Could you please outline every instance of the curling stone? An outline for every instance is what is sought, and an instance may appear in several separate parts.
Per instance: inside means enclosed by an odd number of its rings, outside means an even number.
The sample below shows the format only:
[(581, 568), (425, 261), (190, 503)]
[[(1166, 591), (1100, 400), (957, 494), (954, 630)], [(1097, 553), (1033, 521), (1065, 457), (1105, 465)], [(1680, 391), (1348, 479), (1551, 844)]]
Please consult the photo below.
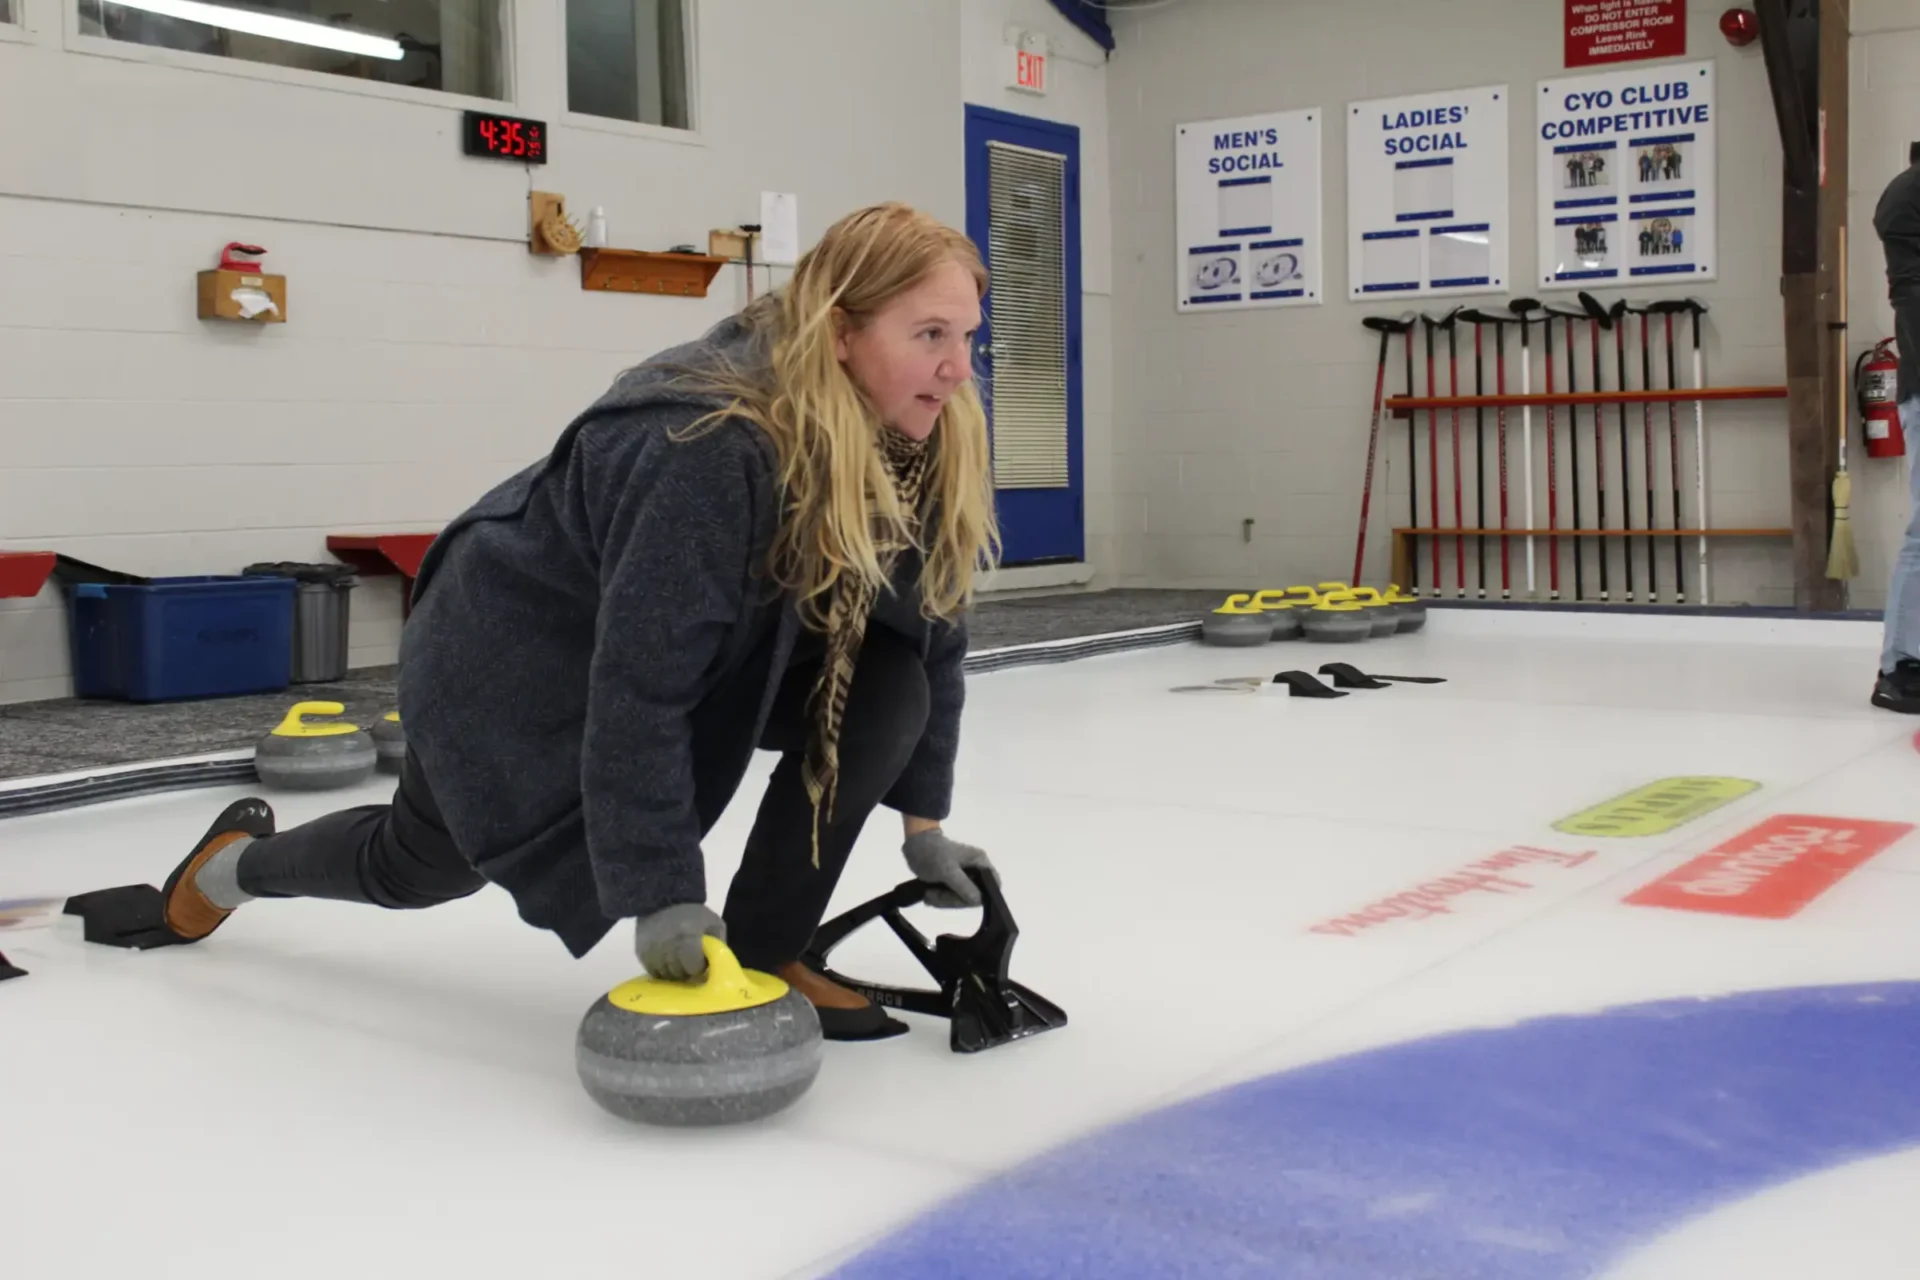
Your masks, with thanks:
[(399, 711), (390, 711), (372, 727), (371, 734), (377, 753), (377, 766), (380, 771), (399, 774), (406, 754), (406, 741)]
[(1303, 623), (1306, 640), (1325, 643), (1356, 643), (1368, 639), (1372, 635), (1373, 619), (1351, 591), (1337, 591), (1323, 595), (1320, 602), (1307, 611)]
[(1254, 602), (1253, 595), (1241, 593), (1230, 596), (1221, 606), (1207, 615), (1202, 624), (1202, 640), (1205, 644), (1223, 647), (1250, 647), (1264, 645), (1272, 638), (1273, 624), (1271, 617)]
[(1390, 636), (1398, 631), (1400, 623), (1397, 605), (1383, 597), (1377, 589), (1368, 587), (1355, 587), (1351, 593), (1361, 604), (1371, 623), (1371, 636), (1375, 638)]
[(779, 978), (743, 968), (723, 942), (708, 935), (702, 942), (709, 969), (701, 978), (681, 983), (641, 976), (608, 991), (585, 1013), (576, 1038), (576, 1069), (585, 1091), (606, 1111), (629, 1121), (666, 1126), (691, 1127), (746, 1122), (769, 1116), (791, 1105), (811, 1087), (821, 1066), (823, 1035), (812, 1003)]
[(1393, 604), (1398, 615), (1398, 632), (1402, 634), (1417, 632), (1423, 628), (1427, 619), (1427, 606), (1420, 598), (1402, 593), (1398, 584), (1391, 585), (1384, 598)]
[(1296, 601), (1287, 598), (1287, 592), (1279, 590), (1264, 590), (1254, 594), (1253, 603), (1262, 610), (1271, 625), (1270, 638), (1275, 641), (1297, 640), (1303, 634), (1300, 610), (1296, 606)]
[(313, 701), (294, 705), (279, 725), (257, 743), (254, 760), (255, 770), (264, 786), (291, 790), (321, 790), (346, 787), (365, 781), (375, 773), (378, 756), (372, 737), (349, 722), (307, 723), (303, 718), (308, 715), (337, 716), (346, 710), (340, 703)]

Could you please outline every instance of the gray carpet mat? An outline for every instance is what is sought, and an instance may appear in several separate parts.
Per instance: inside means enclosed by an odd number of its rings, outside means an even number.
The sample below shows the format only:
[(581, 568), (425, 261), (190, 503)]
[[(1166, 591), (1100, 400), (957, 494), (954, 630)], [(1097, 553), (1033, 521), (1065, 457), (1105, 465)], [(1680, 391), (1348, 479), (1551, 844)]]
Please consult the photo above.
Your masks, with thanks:
[[(338, 683), (303, 685), (275, 693), (176, 703), (146, 704), (68, 699), (0, 706), (0, 781), (250, 748), (299, 700), (332, 701), (345, 705), (347, 717), (365, 725), (394, 708), (396, 667), (356, 669)], [(1193, 621), (1224, 598), (1219, 591), (1119, 590), (989, 602), (978, 606), (970, 622), (972, 652)]]

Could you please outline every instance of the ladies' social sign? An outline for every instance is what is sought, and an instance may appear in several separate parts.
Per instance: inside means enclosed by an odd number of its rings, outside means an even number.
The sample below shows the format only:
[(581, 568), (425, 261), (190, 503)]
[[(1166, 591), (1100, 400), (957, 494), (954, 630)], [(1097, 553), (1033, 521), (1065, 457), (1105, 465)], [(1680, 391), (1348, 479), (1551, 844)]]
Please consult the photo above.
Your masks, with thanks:
[(1176, 125), (1176, 303), (1181, 312), (1318, 304), (1322, 297), (1321, 157), (1320, 150), (1321, 108)]
[(1538, 214), (1540, 286), (1577, 289), (1595, 281), (1623, 283), (1669, 277), (1699, 280), (1715, 279), (1717, 184), (1713, 63), (1709, 61), (1672, 64), (1540, 82), (1537, 98)]
[(1349, 296), (1355, 300), (1377, 295), (1406, 297), (1506, 291), (1508, 256), (1508, 87), (1503, 85), (1348, 103)]

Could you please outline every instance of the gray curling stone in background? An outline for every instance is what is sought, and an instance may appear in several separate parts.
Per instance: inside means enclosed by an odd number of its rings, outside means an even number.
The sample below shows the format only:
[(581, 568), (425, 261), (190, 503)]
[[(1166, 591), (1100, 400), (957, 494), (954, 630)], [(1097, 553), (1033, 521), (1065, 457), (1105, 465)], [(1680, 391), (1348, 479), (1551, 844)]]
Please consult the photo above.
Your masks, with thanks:
[(1351, 594), (1359, 601), (1371, 627), (1371, 636), (1376, 638), (1394, 635), (1399, 630), (1400, 618), (1397, 606), (1379, 593), (1375, 588), (1357, 587), (1352, 589)]
[(1427, 604), (1417, 597), (1403, 594), (1397, 585), (1392, 585), (1385, 598), (1392, 602), (1399, 616), (1398, 633), (1404, 634), (1421, 631), (1427, 621)]
[(306, 723), (305, 715), (341, 715), (345, 709), (340, 703), (315, 701), (296, 704), (277, 727), (257, 742), (253, 764), (261, 782), (267, 787), (290, 790), (322, 790), (352, 786), (371, 778), (377, 766), (377, 752), (371, 737), (354, 725), (342, 722)]
[(1303, 633), (1299, 607), (1295, 601), (1288, 599), (1288, 591), (1274, 590), (1263, 590), (1253, 595), (1252, 604), (1261, 609), (1271, 624), (1270, 637), (1273, 641), (1285, 641), (1299, 639)]
[(1273, 635), (1273, 621), (1270, 615), (1253, 603), (1253, 597), (1248, 594), (1236, 594), (1229, 597), (1223, 605), (1206, 615), (1202, 622), (1202, 640), (1205, 644), (1222, 647), (1250, 647), (1267, 644)]
[(809, 1000), (777, 978), (744, 969), (719, 939), (703, 938), (709, 970), (701, 979), (681, 983), (641, 976), (606, 993), (585, 1013), (576, 1038), (576, 1069), (584, 1090), (606, 1111), (628, 1121), (671, 1127), (715, 1126), (758, 1120), (789, 1107), (811, 1087), (821, 1067), (823, 1038), (818, 1016)]
[(380, 771), (396, 774), (400, 772), (406, 753), (406, 742), (399, 712), (391, 711), (374, 724), (370, 735), (377, 751), (377, 764)]
[(1369, 639), (1373, 630), (1373, 619), (1351, 591), (1335, 591), (1323, 596), (1319, 603), (1307, 611), (1303, 623), (1306, 639), (1313, 642), (1330, 643), (1356, 643)]
[(1276, 641), (1296, 640), (1302, 637), (1304, 633), (1301, 608), (1291, 605), (1268, 611), (1268, 616), (1272, 619), (1271, 638)]

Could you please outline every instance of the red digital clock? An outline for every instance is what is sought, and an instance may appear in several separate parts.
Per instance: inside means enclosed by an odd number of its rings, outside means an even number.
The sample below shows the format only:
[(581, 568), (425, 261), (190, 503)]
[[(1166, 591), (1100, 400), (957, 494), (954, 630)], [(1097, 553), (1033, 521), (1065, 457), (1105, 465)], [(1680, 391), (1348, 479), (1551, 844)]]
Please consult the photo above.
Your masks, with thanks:
[(547, 136), (544, 122), (468, 110), (464, 114), (464, 150), (467, 155), (516, 160), (533, 164), (547, 163)]

